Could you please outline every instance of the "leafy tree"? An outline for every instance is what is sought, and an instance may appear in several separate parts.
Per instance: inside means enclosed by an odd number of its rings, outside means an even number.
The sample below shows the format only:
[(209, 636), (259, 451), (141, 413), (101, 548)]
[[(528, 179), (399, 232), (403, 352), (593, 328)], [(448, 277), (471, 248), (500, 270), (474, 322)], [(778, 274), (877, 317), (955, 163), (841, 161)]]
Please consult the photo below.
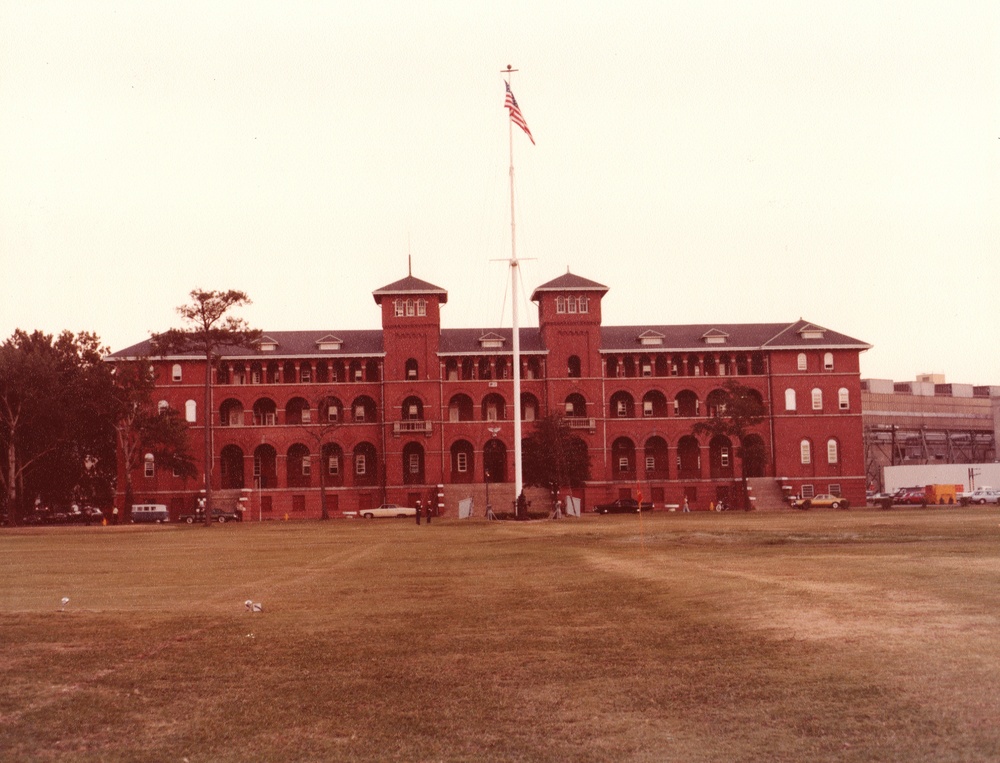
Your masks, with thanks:
[(524, 484), (542, 487), (561, 486), (580, 487), (589, 477), (589, 460), (585, 443), (573, 434), (565, 418), (558, 413), (536, 420), (533, 433), (524, 443), (522, 451), (522, 463)]
[(755, 427), (765, 420), (767, 413), (767, 408), (756, 390), (733, 379), (728, 379), (723, 386), (723, 396), (713, 415), (708, 420), (696, 422), (692, 433), (712, 438), (723, 435), (738, 444), (734, 452), (741, 462), (742, 497), (745, 510), (749, 510), (750, 506), (747, 487), (747, 466), (751, 461), (764, 459), (766, 455), (758, 438), (747, 439)]
[[(0, 447), (3, 453), (0, 480), (10, 520), (15, 522), (29, 495), (42, 495), (48, 500), (66, 501), (85, 483), (93, 493), (101, 483), (107, 488), (114, 466), (114, 442), (108, 413), (111, 389), (110, 376), (101, 358), (105, 350), (94, 334), (64, 331), (57, 337), (37, 331), (30, 334), (19, 329), (0, 346)], [(94, 471), (95, 464), (102, 464), (102, 470)]]
[(191, 302), (176, 308), (186, 326), (152, 334), (153, 354), (160, 356), (171, 354), (196, 353), (205, 359), (204, 399), (203, 406), (205, 423), (204, 432), (204, 488), (206, 500), (205, 525), (211, 527), (213, 444), (214, 403), (212, 391), (212, 370), (218, 358), (219, 350), (224, 347), (249, 347), (261, 337), (261, 331), (250, 328), (244, 320), (228, 315), (231, 309), (252, 303), (243, 291), (207, 291), (196, 289), (190, 293)]
[(113, 368), (115, 437), (124, 469), (125, 485), (125, 506), (126, 516), (133, 502), (133, 472), (141, 466), (147, 453), (152, 453), (155, 462), (173, 470), (185, 478), (197, 477), (197, 470), (190, 448), (188, 427), (180, 413), (174, 409), (156, 410), (153, 406), (152, 395), (155, 385), (154, 370), (147, 358), (116, 363)]

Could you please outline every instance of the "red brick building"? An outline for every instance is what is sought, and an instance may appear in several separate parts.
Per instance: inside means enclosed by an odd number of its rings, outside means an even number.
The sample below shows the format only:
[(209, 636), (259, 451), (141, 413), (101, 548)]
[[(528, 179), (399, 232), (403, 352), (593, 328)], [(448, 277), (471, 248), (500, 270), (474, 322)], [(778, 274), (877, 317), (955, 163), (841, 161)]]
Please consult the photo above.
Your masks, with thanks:
[[(335, 515), (389, 502), (407, 504), (444, 495), (443, 513), (454, 513), (455, 502), (491, 481), (498, 507), (513, 499), (513, 417), (515, 410), (510, 329), (441, 329), (440, 312), (447, 302), (446, 290), (410, 276), (372, 293), (382, 313), (382, 330), (267, 332), (256, 349), (225, 352), (214, 373), (214, 487), (242, 493), (253, 517), (317, 517), (320, 513), (320, 479), (325, 480), (328, 509)], [(868, 344), (811, 323), (602, 326), (601, 303), (609, 288), (569, 273), (536, 288), (531, 298), (538, 306), (538, 328), (520, 328), (522, 436), (531, 435), (531, 421), (554, 412), (563, 413), (589, 453), (592, 474), (581, 495), (586, 506), (640, 491), (658, 507), (687, 500), (697, 509), (721, 498), (738, 502), (741, 470), (733, 441), (694, 436), (692, 426), (715, 410), (723, 383), (732, 375), (758, 392), (769, 413), (751, 436), (761, 439), (767, 457), (746, 466), (759, 485), (781, 485), (790, 493), (840, 493), (854, 503), (862, 503), (865, 489), (859, 356)], [(202, 438), (204, 361), (192, 356), (156, 358), (158, 404), (184, 412), (198, 453)], [(133, 480), (137, 500), (167, 504), (175, 514), (192, 507), (201, 483), (176, 477), (148, 459)], [(148, 354), (148, 341), (110, 355), (110, 361)]]

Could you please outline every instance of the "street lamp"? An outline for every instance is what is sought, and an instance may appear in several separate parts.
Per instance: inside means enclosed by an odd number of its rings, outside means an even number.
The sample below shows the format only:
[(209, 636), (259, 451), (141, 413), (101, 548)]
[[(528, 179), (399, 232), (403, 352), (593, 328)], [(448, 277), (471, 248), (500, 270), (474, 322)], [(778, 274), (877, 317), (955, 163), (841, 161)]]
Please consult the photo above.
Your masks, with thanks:
[[(490, 474), (485, 462), (485, 449), (484, 451), (484, 470), (486, 485), (486, 518), (490, 520), (495, 519), (495, 516), (492, 511), (489, 494)], [(497, 427), (487, 427), (488, 430), (491, 436), (491, 441), (496, 438), (501, 429), (498, 425)]]

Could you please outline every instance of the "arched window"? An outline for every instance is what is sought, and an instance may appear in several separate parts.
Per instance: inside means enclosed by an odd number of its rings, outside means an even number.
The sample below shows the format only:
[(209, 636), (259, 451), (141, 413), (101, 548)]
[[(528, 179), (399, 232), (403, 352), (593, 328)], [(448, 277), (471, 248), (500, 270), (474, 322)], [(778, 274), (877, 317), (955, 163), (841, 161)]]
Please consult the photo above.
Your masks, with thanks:
[(565, 399), (565, 414), (567, 417), (582, 418), (586, 416), (586, 402), (584, 397), (578, 393), (572, 393)]
[(405, 363), (405, 379), (410, 380), (416, 380), (418, 377), (418, 365), (417, 360), (413, 358), (409, 358)]
[(276, 410), (276, 405), (274, 401), (269, 398), (260, 398), (253, 404), (253, 422), (255, 426), (272, 426), (277, 423)]
[(506, 402), (503, 397), (496, 393), (492, 393), (485, 396), (482, 402), (481, 408), (482, 420), (487, 421), (494, 421), (506, 419)]
[(308, 401), (301, 397), (294, 397), (286, 403), (285, 414), (285, 423), (295, 425), (311, 423), (311, 410)]
[(474, 459), (474, 449), (472, 444), (465, 440), (458, 440), (451, 447), (451, 481), (455, 483), (468, 483), (473, 481), (475, 468)]
[(157, 413), (160, 415), (167, 413), (169, 409), (169, 403), (165, 400), (161, 400), (158, 404), (157, 409)]
[(424, 483), (424, 449), (419, 443), (412, 442), (406, 444), (403, 449), (403, 480), (404, 484), (420, 484)]
[(521, 415), (522, 421), (534, 421), (538, 418), (539, 406), (538, 399), (531, 393), (521, 393)]
[(562, 296), (558, 296), (556, 299), (556, 310), (557, 314), (562, 314), (566, 312), (566, 299)]
[(657, 390), (651, 390), (644, 395), (642, 400), (643, 412), (643, 417), (665, 418), (668, 414), (668, 409), (666, 397), (663, 393)]
[(625, 391), (620, 391), (611, 396), (610, 403), (610, 409), (609, 416), (613, 418), (633, 418), (635, 414), (634, 400), (631, 394)]
[(182, 381), (182, 368), (180, 364), (173, 364), (172, 369), (172, 381), (177, 382)]
[(827, 460), (828, 464), (835, 464), (839, 463), (839, 453), (838, 440), (832, 438), (827, 441)]
[(426, 316), (427, 301), (422, 298), (418, 299), (416, 304), (417, 310), (417, 316), (422, 317)]
[(708, 417), (719, 417), (725, 415), (726, 406), (729, 399), (729, 394), (725, 391), (721, 389), (715, 389), (710, 392), (706, 398), (706, 412)]
[(413, 317), (415, 314), (415, 304), (413, 299), (407, 299), (405, 308), (407, 317)]
[(850, 410), (849, 396), (849, 392), (847, 388), (840, 388), (838, 391), (838, 406), (840, 410)]
[(241, 489), (245, 487), (244, 480), (244, 455), (242, 450), (239, 446), (231, 444), (223, 448), (220, 455), (221, 484), (223, 489)]
[(799, 353), (797, 357), (797, 370), (802, 371), (806, 371), (808, 368), (808, 364), (807, 357), (805, 353)]
[(804, 465), (812, 464), (811, 447), (811, 443), (807, 438), (800, 441), (800, 462)]
[(573, 355), (568, 358), (567, 365), (568, 366), (567, 373), (568, 377), (573, 378), (579, 378), (581, 375), (581, 362), (579, 356)]
[(422, 421), (424, 418), (423, 404), (419, 397), (412, 396), (405, 399), (402, 404), (402, 419), (405, 421)]
[(822, 395), (822, 390), (818, 388), (812, 388), (811, 394), (812, 410), (822, 410), (823, 406)]
[(144, 459), (144, 477), (151, 478), (155, 476), (155, 461), (153, 453), (146, 453)]
[(612, 444), (611, 452), (612, 454), (612, 467), (614, 478), (634, 478), (635, 474), (635, 447), (633, 442), (628, 438), (622, 437), (615, 440)]
[(187, 400), (185, 404), (185, 420), (190, 423), (196, 422), (196, 418), (197, 404), (195, 400)]
[(796, 411), (796, 391), (791, 388), (785, 389), (785, 411)]
[(693, 417), (699, 415), (700, 407), (700, 402), (696, 394), (690, 390), (682, 390), (677, 395), (674, 401), (674, 405), (675, 415), (683, 417)]
[(834, 358), (832, 352), (826, 352), (824, 355), (824, 370), (830, 371), (834, 370)]
[(311, 480), (311, 459), (309, 450), (304, 444), (296, 443), (289, 447), (286, 455), (287, 477), (287, 487), (309, 487)]
[(244, 422), (243, 407), (241, 402), (231, 398), (224, 401), (220, 407), (220, 417), (222, 426), (242, 426)]
[(449, 421), (453, 422), (473, 420), (473, 401), (469, 396), (460, 393), (453, 396), (449, 402)]

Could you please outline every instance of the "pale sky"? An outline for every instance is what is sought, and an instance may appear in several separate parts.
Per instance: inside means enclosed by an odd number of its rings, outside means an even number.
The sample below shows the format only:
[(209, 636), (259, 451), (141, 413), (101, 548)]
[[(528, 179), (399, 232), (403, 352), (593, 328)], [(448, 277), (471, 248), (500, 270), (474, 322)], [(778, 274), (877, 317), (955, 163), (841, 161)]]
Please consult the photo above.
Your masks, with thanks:
[(444, 327), (510, 326), (509, 277), (510, 227), (508, 122), (500, 70), (514, 65), (513, 90), (538, 145), (515, 129), (517, 251), (523, 262), (522, 326), (537, 322), (530, 290), (570, 270), (611, 287), (603, 303), (605, 325), (795, 321), (801, 317), (874, 344), (862, 357), (862, 376), (906, 380), (921, 372), (943, 372), (950, 382), (999, 385), (1000, 250), (1000, 2), (799, 2), (502, 3), (160, 2), (0, 2), (0, 340), (19, 329), (94, 331), (115, 351), (180, 323), (175, 311), (193, 289), (244, 289), (255, 302), (241, 314), (262, 330), (378, 328), (381, 318), (370, 292), (406, 275), (409, 251), (414, 275), (449, 290)]

